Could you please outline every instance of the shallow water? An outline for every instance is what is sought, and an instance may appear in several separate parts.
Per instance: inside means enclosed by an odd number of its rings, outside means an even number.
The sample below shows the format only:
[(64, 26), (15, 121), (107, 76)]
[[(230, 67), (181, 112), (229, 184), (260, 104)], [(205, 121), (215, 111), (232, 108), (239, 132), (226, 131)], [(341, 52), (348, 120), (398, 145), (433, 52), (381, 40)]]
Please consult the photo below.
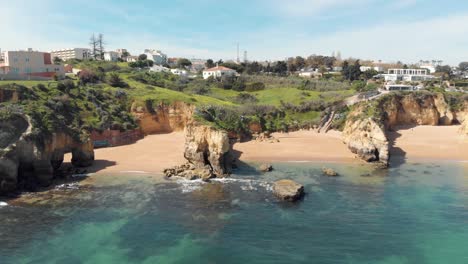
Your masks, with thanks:
[[(99, 184), (94, 187), (78, 190), (74, 188), (58, 191), (51, 195), (34, 197), (26, 204), (0, 207), (0, 263), (287, 263), (468, 263), (468, 171), (465, 164), (437, 164), (433, 163), (407, 164), (385, 171), (374, 171), (365, 165), (327, 164), (335, 169), (343, 176), (336, 178), (321, 176), (321, 164), (298, 163), (293, 164), (275, 164), (275, 171), (269, 174), (260, 174), (250, 168), (244, 168), (230, 179), (218, 181), (208, 184), (200, 182), (155, 182), (143, 177), (118, 179), (112, 184)], [(271, 193), (271, 182), (281, 178), (290, 178), (304, 184), (308, 194), (301, 203), (290, 204), (278, 202)]]

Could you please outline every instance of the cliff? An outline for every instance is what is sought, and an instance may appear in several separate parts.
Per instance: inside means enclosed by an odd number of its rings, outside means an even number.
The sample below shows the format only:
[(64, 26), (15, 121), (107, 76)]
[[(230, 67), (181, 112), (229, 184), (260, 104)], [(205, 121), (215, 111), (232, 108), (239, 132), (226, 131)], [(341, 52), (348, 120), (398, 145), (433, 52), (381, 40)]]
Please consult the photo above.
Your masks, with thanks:
[(195, 169), (202, 169), (208, 166), (216, 177), (223, 177), (231, 173), (232, 165), (231, 147), (227, 132), (210, 127), (211, 126), (191, 124), (186, 127), (185, 133), (186, 131), (185, 149), (184, 156), (189, 162), (195, 166)]
[[(368, 162), (377, 162), (387, 167), (389, 159), (389, 143), (386, 136), (386, 131), (391, 130), (400, 125), (429, 125), (433, 126), (444, 125), (451, 125), (461, 123), (461, 132), (468, 135), (468, 104), (466, 101), (462, 102), (463, 106), (458, 109), (454, 109), (447, 101), (443, 94), (426, 92), (413, 92), (411, 93), (392, 93), (370, 102), (364, 102), (354, 107), (354, 108), (348, 116), (343, 133), (343, 140), (350, 150), (358, 155), (358, 157)], [(462, 101), (466, 99), (460, 98), (456, 99)]]
[(384, 166), (388, 166), (389, 152), (389, 143), (386, 137), (384, 126), (371, 118), (360, 118), (356, 116), (358, 112), (354, 112), (352, 117), (347, 120), (343, 134), (342, 134), (344, 143), (347, 145), (351, 152), (355, 153), (358, 157), (367, 162), (377, 162)]
[(62, 164), (65, 153), (72, 152), (72, 162), (74, 166), (81, 167), (90, 166), (94, 159), (94, 154), (92, 142), (88, 140), (83, 142), (79, 142), (63, 132), (53, 133), (52, 135), (40, 137), (33, 133), (33, 127), (28, 116), (20, 114), (13, 114), (8, 117), (1, 120), (0, 127), (0, 194), (5, 194), (20, 189), (34, 190), (38, 186), (49, 186), (54, 176), (54, 171), (58, 169)]
[(181, 102), (175, 102), (171, 104), (167, 104), (161, 103), (154, 107), (152, 103), (148, 103), (144, 106), (138, 106), (138, 104), (134, 102), (131, 107), (131, 111), (138, 121), (138, 124), (144, 135), (163, 133), (168, 133), (176, 131), (183, 131), (187, 124), (193, 120), (194, 106)]

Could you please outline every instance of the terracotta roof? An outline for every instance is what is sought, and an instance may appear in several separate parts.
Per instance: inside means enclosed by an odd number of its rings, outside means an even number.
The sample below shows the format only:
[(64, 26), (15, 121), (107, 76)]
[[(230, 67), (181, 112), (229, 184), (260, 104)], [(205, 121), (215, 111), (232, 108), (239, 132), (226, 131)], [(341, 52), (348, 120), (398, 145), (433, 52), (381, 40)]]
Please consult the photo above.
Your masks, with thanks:
[(218, 66), (216, 67), (215, 67), (205, 70), (206, 71), (233, 71), (235, 70), (222, 66)]

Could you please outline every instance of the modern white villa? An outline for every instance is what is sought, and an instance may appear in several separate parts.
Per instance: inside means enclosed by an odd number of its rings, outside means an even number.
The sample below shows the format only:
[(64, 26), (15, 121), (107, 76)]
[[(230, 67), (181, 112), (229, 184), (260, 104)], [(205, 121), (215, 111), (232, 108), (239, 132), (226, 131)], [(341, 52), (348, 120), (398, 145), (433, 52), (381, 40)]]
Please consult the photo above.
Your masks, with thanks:
[(387, 84), (389, 85), (385, 85), (385, 90), (390, 91), (418, 91), (422, 89), (422, 87), (416, 86), (407, 85), (397, 84)]
[(392, 82), (401, 81), (413, 82), (420, 81), (426, 81), (434, 79), (434, 76), (428, 74), (428, 70), (426, 69), (389, 69), (387, 74), (383, 74), (384, 77), (386, 82), (394, 81)]
[(237, 75), (237, 72), (235, 70), (222, 66), (217, 66), (203, 71), (203, 78), (206, 79), (207, 79), (213, 76), (214, 78), (225, 76), (233, 76)]

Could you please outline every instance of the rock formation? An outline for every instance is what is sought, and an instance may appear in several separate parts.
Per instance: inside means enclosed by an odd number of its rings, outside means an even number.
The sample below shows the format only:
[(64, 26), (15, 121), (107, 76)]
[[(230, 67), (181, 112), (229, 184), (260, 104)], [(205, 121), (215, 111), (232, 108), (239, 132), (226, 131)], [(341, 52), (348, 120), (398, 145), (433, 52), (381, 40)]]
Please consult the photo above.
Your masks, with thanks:
[(216, 177), (223, 177), (231, 173), (233, 159), (231, 153), (231, 147), (227, 132), (215, 129), (215, 128), (204, 125), (191, 124), (185, 129), (186, 135), (184, 156), (188, 161), (189, 163), (194, 165), (195, 169), (205, 169), (207, 165)]
[(271, 172), (273, 170), (273, 166), (270, 164), (262, 164), (261, 166), (260, 164), (259, 170), (263, 172)]
[(281, 200), (293, 202), (298, 200), (302, 198), (304, 194), (304, 186), (301, 185), (291, 180), (281, 180), (274, 182), (273, 189), (274, 194)]
[(379, 124), (371, 118), (357, 119), (350, 118), (346, 123), (343, 133), (343, 140), (350, 150), (363, 160), (367, 162), (378, 162), (384, 166), (388, 166), (389, 154), (389, 145), (385, 134), (383, 125)]
[(331, 168), (324, 168), (326, 167), (322, 168), (323, 175), (324, 173), (327, 176), (334, 177), (339, 176), (337, 172)]
[(54, 175), (54, 170), (56, 170), (61, 166), (65, 153), (72, 152), (72, 162), (74, 166), (83, 167), (91, 165), (94, 159), (94, 154), (92, 142), (88, 141), (80, 142), (74, 139), (69, 135), (62, 132), (58, 132), (48, 136), (32, 134), (33, 128), (28, 117), (20, 114), (13, 114), (8, 118), (1, 121), (0, 128), (0, 194), (14, 191), (21, 188), (34, 189), (36, 185), (45, 186), (50, 184)]
[(468, 114), (468, 103), (465, 101), (464, 105), (460, 111), (452, 111), (443, 94), (438, 93), (420, 92), (413, 92), (404, 94), (394, 93), (384, 96), (373, 102), (368, 102), (358, 105), (354, 109), (348, 116), (343, 133), (343, 140), (348, 146), (348, 148), (360, 158), (368, 162), (377, 162), (388, 167), (389, 153), (389, 143), (386, 136), (386, 131), (392, 129), (400, 125), (452, 125), (458, 123), (462, 123), (461, 132), (467, 134), (468, 130)]

